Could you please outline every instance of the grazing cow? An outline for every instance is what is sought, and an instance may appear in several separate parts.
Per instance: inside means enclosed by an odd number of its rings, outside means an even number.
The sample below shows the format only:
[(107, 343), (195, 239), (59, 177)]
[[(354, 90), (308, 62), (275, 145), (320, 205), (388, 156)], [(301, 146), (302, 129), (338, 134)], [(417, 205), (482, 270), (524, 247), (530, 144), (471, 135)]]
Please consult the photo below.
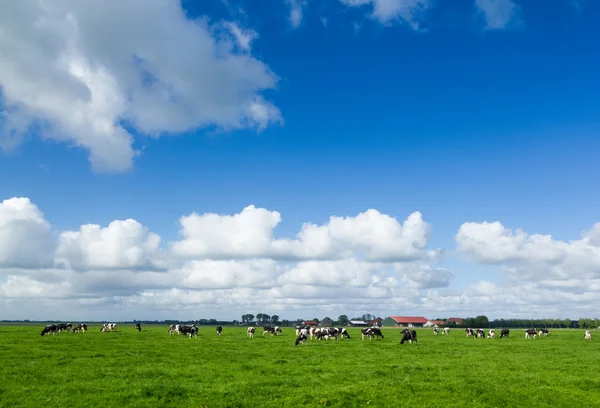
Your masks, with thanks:
[(275, 334), (282, 334), (282, 331), (280, 327), (279, 326), (275, 326), (274, 329)]
[(402, 337), (400, 341), (400, 344), (404, 344), (407, 340), (410, 344), (413, 341), (417, 342), (417, 334), (415, 330), (411, 330), (407, 328), (405, 328), (402, 332)]
[(87, 332), (87, 324), (83, 323), (85, 324), (78, 324), (74, 327), (72, 328), (72, 332), (75, 333), (83, 332), (83, 333)]
[(197, 337), (198, 333), (198, 327), (195, 325), (180, 325), (179, 328), (180, 333), (189, 336), (190, 338), (195, 337)]
[(310, 335), (310, 339), (313, 340), (321, 330), (320, 328), (315, 327), (311, 327), (309, 331)]
[(501, 338), (506, 337), (504, 336), (508, 337), (510, 333), (510, 330), (506, 328), (505, 328), (501, 330), (500, 337)]
[(41, 336), (52, 333), (52, 335), (56, 335), (58, 330), (56, 324), (47, 324), (41, 332)]
[(216, 330), (216, 334), (219, 336), (221, 335), (222, 331), (222, 326), (218, 325), (220, 326), (217, 326)]
[(495, 331), (494, 329), (490, 329), (487, 338), (494, 338), (495, 336)]
[(70, 323), (66, 324), (62, 323), (61, 324), (57, 324), (57, 330), (59, 334), (62, 330), (70, 331), (72, 328), (72, 324)]
[(536, 338), (536, 330), (534, 329), (527, 329), (525, 332), (525, 339), (529, 339), (531, 337)]
[(466, 337), (473, 336), (475, 339), (477, 335), (475, 329), (470, 328), (466, 328), (465, 330), (466, 334)]
[(439, 329), (438, 327), (434, 327), (433, 330), (434, 335), (438, 335), (440, 330)]
[(250, 337), (254, 337), (255, 329), (254, 327), (248, 327), (247, 330), (247, 336)]
[(591, 331), (587, 330), (585, 333), (584, 338), (586, 340), (591, 340)]
[(116, 331), (116, 327), (117, 325), (113, 323), (108, 323), (110, 324), (103, 324), (100, 330), (100, 332), (112, 331)]
[(445, 334), (449, 334), (450, 329), (449, 327), (445, 327), (443, 330), (442, 334), (444, 335)]
[[(306, 345), (307, 335), (303, 333), (302, 332), (295, 340), (295, 346), (300, 345), (298, 344)], [(304, 330), (306, 330), (305, 328)]]
[(135, 327), (136, 331), (141, 332), (141, 327), (140, 323), (136, 323)]
[(350, 336), (346, 329), (347, 328), (339, 328), (338, 331), (339, 329), (340, 338), (345, 338), (350, 339)]
[(547, 336), (549, 334), (549, 330), (547, 329), (540, 329), (538, 332), (538, 336)]
[(269, 333), (271, 335), (275, 335), (277, 334), (274, 327), (264, 326), (263, 329), (263, 334), (262, 332), (263, 337), (266, 333)]
[(337, 340), (339, 339), (339, 329), (335, 328), (321, 328), (321, 329), (317, 334), (317, 338), (319, 339), (323, 339), (327, 340), (331, 337), (332, 337)]
[(477, 329), (477, 337), (480, 338), (485, 338), (485, 331), (482, 329)]
[(168, 330), (168, 334), (172, 335), (173, 334), (177, 333), (179, 336), (180, 332), (180, 325), (171, 325)]

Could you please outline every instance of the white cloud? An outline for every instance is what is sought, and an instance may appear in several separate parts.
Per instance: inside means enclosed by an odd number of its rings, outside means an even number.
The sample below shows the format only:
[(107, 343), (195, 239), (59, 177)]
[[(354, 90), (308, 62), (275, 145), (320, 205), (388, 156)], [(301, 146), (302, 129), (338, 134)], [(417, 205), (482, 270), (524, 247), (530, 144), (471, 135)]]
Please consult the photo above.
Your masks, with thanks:
[[(428, 265), (436, 251), (427, 250), (429, 226), (416, 211), (401, 223), (390, 216), (371, 209), (354, 217), (332, 217), (323, 225), (305, 223), (295, 238), (276, 238), (273, 232), (282, 219), (278, 212), (250, 206), (235, 215), (195, 214), (181, 217), (181, 239), (162, 249), (160, 237), (133, 219), (116, 220), (105, 226), (87, 223), (76, 230), (54, 234), (40, 211), (27, 198), (14, 198), (4, 201), (0, 209), (0, 235), (9, 245), (1, 245), (0, 286), (0, 302), (13, 305), (25, 298), (29, 299), (28, 307), (36, 317), (41, 313), (37, 308), (43, 306), (48, 314), (61, 302), (69, 300), (90, 312), (96, 318), (103, 318), (102, 314), (134, 313), (138, 316), (150, 317), (159, 308), (163, 318), (184, 308), (221, 305), (227, 308), (213, 311), (218, 316), (247, 308), (262, 307), (279, 311), (324, 308), (366, 307), (371, 304), (408, 304), (418, 300), (421, 289), (447, 286), (454, 273)], [(73, 312), (68, 308), (59, 313), (66, 316)]]
[[(23, 0), (7, 3), (0, 15), (1, 34), (0, 39), (0, 88), (2, 97), (0, 143), (3, 148), (14, 148), (32, 125), (44, 137), (66, 142), (87, 149), (93, 168), (99, 171), (122, 171), (131, 167), (133, 157), (138, 154), (133, 146), (133, 137), (121, 123), (125, 121), (141, 133), (155, 136), (215, 125), (223, 129), (250, 128), (263, 129), (270, 124), (282, 121), (279, 110), (260, 95), (261, 91), (275, 87), (277, 78), (266, 65), (249, 54), (251, 42), (258, 36), (254, 31), (244, 29), (234, 22), (212, 25), (205, 19), (188, 20), (178, 2), (167, 0), (127, 0), (84, 3), (77, 0)], [(222, 36), (218, 27), (225, 27), (230, 35)]]
[(371, 17), (383, 23), (389, 23), (395, 20), (401, 20), (407, 23), (417, 30), (419, 27), (419, 19), (421, 15), (429, 6), (429, 0), (338, 0), (342, 3), (350, 7), (359, 7), (368, 6), (372, 8)]
[(519, 10), (513, 0), (475, 0), (476, 7), (483, 15), (485, 19), (487, 29), (500, 29), (504, 28), (512, 22), (518, 19)]
[(171, 247), (174, 253), (183, 257), (232, 258), (335, 259), (359, 256), (371, 261), (415, 260), (434, 256), (436, 252), (426, 249), (430, 228), (429, 224), (424, 222), (419, 212), (412, 213), (401, 225), (396, 219), (372, 209), (359, 214), (355, 217), (330, 217), (329, 222), (320, 226), (306, 222), (295, 239), (280, 239), (274, 238), (273, 230), (281, 221), (280, 213), (248, 205), (241, 213), (231, 216), (211, 213), (200, 215), (195, 213), (180, 219), (182, 240), (172, 243)]
[(503, 265), (504, 271), (513, 279), (519, 280), (562, 279), (593, 279), (600, 278), (600, 246), (597, 246), (597, 224), (580, 239), (567, 242), (555, 240), (549, 235), (534, 234), (530, 235), (521, 230), (511, 231), (498, 222), (490, 223), (466, 223), (461, 226), (456, 236), (458, 250), (477, 262)]
[(81, 226), (80, 231), (67, 231), (62, 233), (57, 251), (57, 258), (58, 262), (76, 270), (129, 268), (152, 268), (159, 249), (160, 238), (156, 233), (151, 233), (139, 223), (131, 218), (123, 221), (114, 221), (104, 228), (99, 225), (90, 224)]
[(288, 5), (290, 9), (289, 20), (290, 24), (293, 28), (297, 28), (301, 24), (303, 17), (303, 9), (306, 4), (304, 0), (286, 0)]
[(30, 267), (35, 268), (47, 266), (51, 266), (53, 261), (53, 252), (55, 248), (55, 238), (51, 230), (50, 224), (45, 220), (41, 211), (27, 198), (11, 198), (0, 203), (0, 267), (9, 268)]

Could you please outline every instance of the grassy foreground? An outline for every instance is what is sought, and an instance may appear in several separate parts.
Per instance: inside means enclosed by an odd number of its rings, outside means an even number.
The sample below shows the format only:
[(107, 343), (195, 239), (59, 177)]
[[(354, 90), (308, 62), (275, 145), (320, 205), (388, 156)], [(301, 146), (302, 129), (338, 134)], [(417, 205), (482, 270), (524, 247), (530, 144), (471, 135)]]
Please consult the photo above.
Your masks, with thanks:
[(430, 329), (418, 330), (419, 343), (399, 345), (399, 329), (383, 328), (385, 340), (361, 341), (359, 329), (349, 329), (352, 339), (337, 341), (308, 341), (307, 345), (294, 347), (295, 329), (285, 327), (281, 336), (262, 336), (262, 328), (257, 329), (255, 338), (246, 338), (245, 329), (225, 327), (221, 337), (216, 336), (214, 328), (201, 328), (198, 339), (167, 335), (167, 327), (145, 325), (142, 332), (136, 332), (133, 326), (119, 325), (117, 332), (99, 333), (99, 326), (90, 325), (88, 334), (62, 333), (56, 336), (40, 336), (41, 326), (0, 326), (0, 406), (65, 407), (179, 406), (212, 407), (289, 407), (320, 406), (343, 407), (563, 407), (600, 407), (600, 333), (594, 331), (592, 341), (583, 340), (583, 330), (553, 330), (548, 337), (525, 340), (523, 330), (511, 330), (511, 339), (480, 339), (466, 338), (463, 331), (457, 329), (447, 336), (434, 336)]

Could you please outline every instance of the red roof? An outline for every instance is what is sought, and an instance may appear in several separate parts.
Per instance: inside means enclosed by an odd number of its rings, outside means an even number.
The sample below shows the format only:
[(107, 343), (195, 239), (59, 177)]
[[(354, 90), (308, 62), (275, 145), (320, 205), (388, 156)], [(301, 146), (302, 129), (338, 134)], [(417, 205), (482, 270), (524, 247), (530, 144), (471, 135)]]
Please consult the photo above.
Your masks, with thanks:
[(447, 322), (456, 322), (457, 324), (461, 324), (462, 322), (462, 318), (449, 318), (448, 317)]
[(431, 323), (438, 325), (445, 325), (445, 322), (442, 320), (432, 320)]
[(427, 321), (429, 320), (424, 317), (404, 316), (389, 316), (398, 323), (404, 324), (413, 323), (421, 323), (423, 324), (429, 322)]

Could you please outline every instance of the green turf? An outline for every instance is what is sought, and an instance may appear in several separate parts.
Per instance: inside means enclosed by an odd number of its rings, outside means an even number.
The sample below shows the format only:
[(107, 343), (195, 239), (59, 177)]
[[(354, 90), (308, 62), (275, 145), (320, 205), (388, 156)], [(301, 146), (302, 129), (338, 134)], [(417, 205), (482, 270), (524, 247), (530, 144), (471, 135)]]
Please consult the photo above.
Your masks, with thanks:
[(525, 340), (523, 329), (511, 330), (511, 339), (469, 339), (458, 329), (446, 336), (434, 336), (430, 329), (418, 330), (419, 343), (399, 345), (399, 329), (383, 328), (384, 340), (361, 341), (359, 329), (348, 329), (353, 339), (337, 341), (308, 341), (306, 346), (294, 346), (294, 328), (284, 328), (281, 336), (262, 336), (260, 327), (254, 339), (246, 337), (245, 329), (225, 327), (221, 337), (216, 336), (214, 328), (201, 328), (198, 339), (167, 334), (167, 326), (144, 326), (142, 332), (136, 332), (133, 325), (119, 325), (116, 333), (99, 333), (99, 326), (91, 325), (87, 334), (62, 333), (56, 336), (39, 336), (42, 326), (0, 326), (0, 406), (73, 407), (175, 406), (212, 407), (307, 407), (311, 406), (350, 407), (484, 407), (600, 407), (600, 334), (594, 331), (594, 339), (585, 342), (582, 330), (554, 330), (545, 338)]

